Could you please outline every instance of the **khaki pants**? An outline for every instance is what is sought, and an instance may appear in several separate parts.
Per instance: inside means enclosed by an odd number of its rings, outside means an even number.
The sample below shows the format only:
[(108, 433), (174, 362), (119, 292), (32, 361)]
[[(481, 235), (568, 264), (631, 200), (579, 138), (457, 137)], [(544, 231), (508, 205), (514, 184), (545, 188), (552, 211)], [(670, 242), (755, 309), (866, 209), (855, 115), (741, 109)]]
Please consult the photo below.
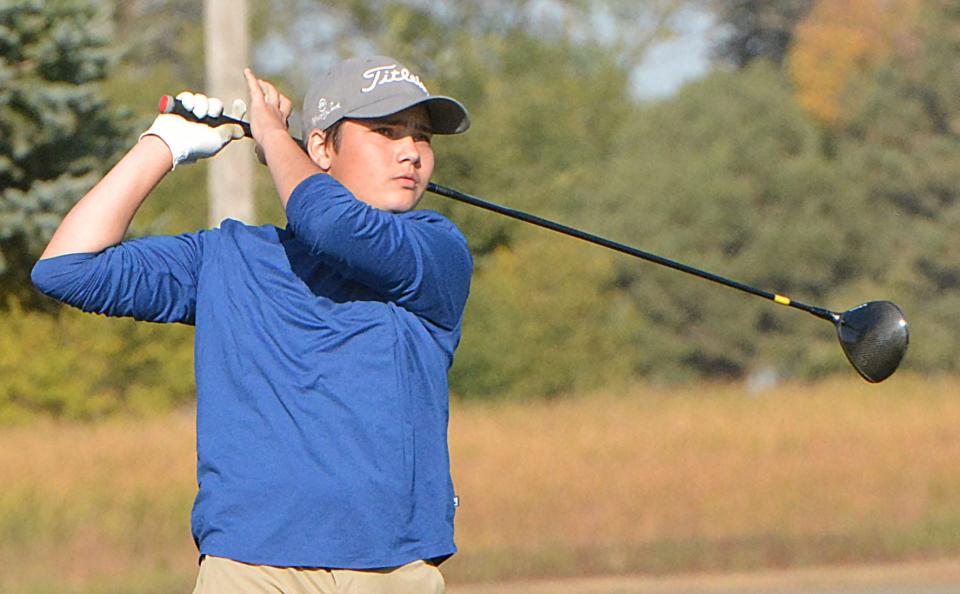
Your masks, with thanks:
[(223, 558), (206, 556), (201, 564), (194, 594), (397, 594), (443, 594), (445, 590), (444, 580), (438, 568), (423, 561), (418, 561), (396, 568), (377, 570), (351, 570), (311, 568), (291, 568), (250, 565)]

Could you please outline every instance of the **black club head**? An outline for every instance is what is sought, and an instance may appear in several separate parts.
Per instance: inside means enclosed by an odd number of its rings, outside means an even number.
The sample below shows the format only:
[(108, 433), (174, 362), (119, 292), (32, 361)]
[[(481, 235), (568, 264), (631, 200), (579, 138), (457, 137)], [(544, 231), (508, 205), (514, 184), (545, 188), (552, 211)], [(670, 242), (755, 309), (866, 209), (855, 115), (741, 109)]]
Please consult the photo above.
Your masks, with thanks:
[(872, 301), (853, 308), (840, 315), (836, 322), (838, 337), (845, 354), (852, 365), (865, 380), (872, 383), (881, 382), (892, 374), (897, 369), (905, 354), (909, 341), (908, 325), (900, 308), (890, 301)]

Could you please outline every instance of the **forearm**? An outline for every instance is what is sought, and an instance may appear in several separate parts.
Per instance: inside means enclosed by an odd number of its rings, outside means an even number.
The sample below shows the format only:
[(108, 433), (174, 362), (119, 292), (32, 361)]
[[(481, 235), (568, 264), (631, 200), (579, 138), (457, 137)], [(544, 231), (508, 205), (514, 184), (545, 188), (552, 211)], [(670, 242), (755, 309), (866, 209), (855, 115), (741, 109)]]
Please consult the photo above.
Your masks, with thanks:
[(274, 129), (267, 133), (260, 144), (264, 159), (269, 169), (282, 206), (285, 210), (289, 199), (293, 191), (303, 180), (322, 171), (292, 138), (286, 130)]
[(171, 153), (164, 142), (156, 136), (145, 136), (70, 210), (54, 234), (42, 255), (41, 259), (72, 253), (99, 252), (122, 241), (136, 212), (149, 194), (171, 168)]

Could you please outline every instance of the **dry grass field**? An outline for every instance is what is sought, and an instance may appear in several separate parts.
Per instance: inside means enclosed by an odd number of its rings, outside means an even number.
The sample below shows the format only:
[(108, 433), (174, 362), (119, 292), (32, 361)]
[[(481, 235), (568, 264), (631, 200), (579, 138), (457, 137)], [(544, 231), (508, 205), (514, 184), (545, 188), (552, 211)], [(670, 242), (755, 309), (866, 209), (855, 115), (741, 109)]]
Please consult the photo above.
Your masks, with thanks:
[[(629, 391), (555, 400), (502, 404), (453, 403), (451, 423), (453, 470), (461, 503), (457, 518), (459, 554), (444, 566), (450, 584), (529, 577), (627, 573), (664, 574), (693, 571), (719, 571), (942, 557), (960, 553), (960, 379), (899, 376), (875, 386), (848, 377), (814, 384), (789, 384), (751, 395), (740, 385), (704, 385), (683, 389), (637, 387)], [(118, 420), (92, 425), (45, 423), (0, 429), (0, 592), (189, 592), (197, 564), (187, 521), (194, 491), (194, 429), (192, 413), (181, 412), (160, 417)]]

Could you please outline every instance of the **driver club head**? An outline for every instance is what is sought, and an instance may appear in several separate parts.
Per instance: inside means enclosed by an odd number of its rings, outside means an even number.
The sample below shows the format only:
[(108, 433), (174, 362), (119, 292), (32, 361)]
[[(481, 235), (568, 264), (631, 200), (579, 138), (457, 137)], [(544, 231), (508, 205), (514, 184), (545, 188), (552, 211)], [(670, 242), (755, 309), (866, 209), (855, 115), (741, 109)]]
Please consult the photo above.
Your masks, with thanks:
[(841, 314), (836, 321), (838, 337), (844, 352), (850, 363), (865, 380), (872, 383), (881, 382), (895, 372), (905, 355), (909, 341), (908, 325), (901, 309), (895, 304), (889, 301), (872, 301), (853, 308)]

